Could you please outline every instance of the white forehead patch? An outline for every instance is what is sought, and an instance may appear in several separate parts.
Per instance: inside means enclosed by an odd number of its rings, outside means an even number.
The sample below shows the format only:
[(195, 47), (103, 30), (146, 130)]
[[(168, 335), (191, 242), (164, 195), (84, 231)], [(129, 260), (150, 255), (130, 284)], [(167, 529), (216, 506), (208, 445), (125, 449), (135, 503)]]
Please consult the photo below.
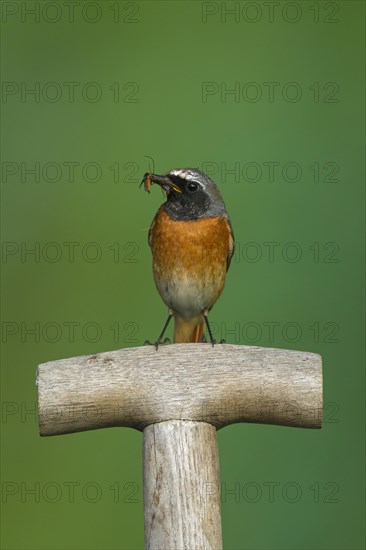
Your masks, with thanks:
[(194, 175), (190, 171), (182, 169), (183, 170), (173, 170), (169, 173), (172, 175), (177, 176), (183, 179), (188, 180), (194, 180), (196, 179)]

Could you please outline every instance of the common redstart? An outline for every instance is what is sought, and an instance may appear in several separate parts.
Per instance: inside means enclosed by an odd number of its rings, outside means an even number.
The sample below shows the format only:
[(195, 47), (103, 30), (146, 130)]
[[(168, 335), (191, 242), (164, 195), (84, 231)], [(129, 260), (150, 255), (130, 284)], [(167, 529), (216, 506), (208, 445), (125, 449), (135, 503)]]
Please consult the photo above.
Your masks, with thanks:
[(169, 310), (168, 318), (158, 339), (155, 343), (156, 348), (169, 339), (162, 340), (172, 316), (175, 320), (174, 335), (174, 343), (203, 342), (204, 322), (206, 325), (212, 345), (216, 344), (208, 321), (208, 313), (219, 297), (223, 290), (227, 273), (234, 250), (234, 237), (231, 223), (218, 187), (207, 175), (197, 169), (185, 168), (172, 170), (162, 175), (146, 173), (141, 183), (148, 192), (152, 184), (158, 184), (167, 194), (166, 202), (158, 209), (149, 231), (148, 241), (152, 250), (154, 280), (161, 297)]

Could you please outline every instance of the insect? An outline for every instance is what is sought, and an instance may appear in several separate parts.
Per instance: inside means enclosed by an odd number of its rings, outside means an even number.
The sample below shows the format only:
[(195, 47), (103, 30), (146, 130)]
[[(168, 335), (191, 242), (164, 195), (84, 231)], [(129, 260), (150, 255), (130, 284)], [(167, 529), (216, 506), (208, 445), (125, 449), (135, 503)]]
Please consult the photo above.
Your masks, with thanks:
[(149, 194), (150, 192), (151, 186), (154, 182), (151, 181), (150, 175), (154, 172), (155, 172), (155, 162), (153, 157), (146, 155), (145, 154), (145, 158), (149, 159), (150, 169), (150, 173), (145, 173), (142, 180), (140, 184), (140, 188), (144, 183), (144, 188)]
[(144, 185), (144, 189), (149, 193), (150, 193), (150, 189), (153, 182), (151, 180), (150, 175), (149, 173), (145, 173), (142, 180), (140, 184), (140, 188), (143, 184)]
[(141, 182), (140, 187), (144, 184), (144, 190), (150, 193), (151, 186), (155, 183), (160, 185), (163, 190), (167, 193), (172, 189), (177, 192), (181, 194), (181, 190), (178, 185), (174, 184), (169, 177), (164, 175), (162, 176), (151, 173), (145, 173)]

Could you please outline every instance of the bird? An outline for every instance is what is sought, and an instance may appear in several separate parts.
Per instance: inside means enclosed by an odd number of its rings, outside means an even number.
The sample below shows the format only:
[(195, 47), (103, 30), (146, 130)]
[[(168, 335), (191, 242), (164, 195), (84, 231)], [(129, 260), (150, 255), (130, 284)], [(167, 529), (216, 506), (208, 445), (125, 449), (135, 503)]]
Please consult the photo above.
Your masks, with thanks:
[(168, 318), (158, 338), (154, 343), (156, 348), (170, 340), (163, 338), (170, 321), (174, 316), (174, 343), (193, 343), (204, 342), (204, 325), (206, 324), (212, 346), (216, 343), (208, 319), (208, 313), (216, 302), (223, 291), (227, 274), (234, 251), (235, 241), (231, 222), (219, 189), (210, 177), (196, 168), (178, 168), (161, 175), (153, 173), (145, 173), (140, 184), (149, 192), (153, 184), (158, 184), (166, 194), (166, 200), (159, 208), (151, 224), (148, 235), (148, 243), (152, 250), (154, 282), (161, 297), (168, 308)]

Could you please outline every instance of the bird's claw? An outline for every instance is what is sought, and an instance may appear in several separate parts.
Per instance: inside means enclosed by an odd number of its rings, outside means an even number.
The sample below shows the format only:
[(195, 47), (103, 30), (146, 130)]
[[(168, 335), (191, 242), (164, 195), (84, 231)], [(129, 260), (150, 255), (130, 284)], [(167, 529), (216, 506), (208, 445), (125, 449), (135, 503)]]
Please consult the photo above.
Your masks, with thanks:
[[(213, 348), (217, 343), (219, 344), (223, 344), (226, 343), (225, 339), (221, 339), (218, 343), (214, 338), (210, 341), (210, 342)], [(207, 344), (207, 339), (206, 342)]]
[(168, 343), (170, 343), (170, 339), (166, 337), (163, 341), (159, 339), (154, 342), (149, 342), (151, 341), (147, 340), (144, 342), (144, 345), (148, 345), (156, 347), (155, 348), (157, 352), (159, 345), (164, 345)]

